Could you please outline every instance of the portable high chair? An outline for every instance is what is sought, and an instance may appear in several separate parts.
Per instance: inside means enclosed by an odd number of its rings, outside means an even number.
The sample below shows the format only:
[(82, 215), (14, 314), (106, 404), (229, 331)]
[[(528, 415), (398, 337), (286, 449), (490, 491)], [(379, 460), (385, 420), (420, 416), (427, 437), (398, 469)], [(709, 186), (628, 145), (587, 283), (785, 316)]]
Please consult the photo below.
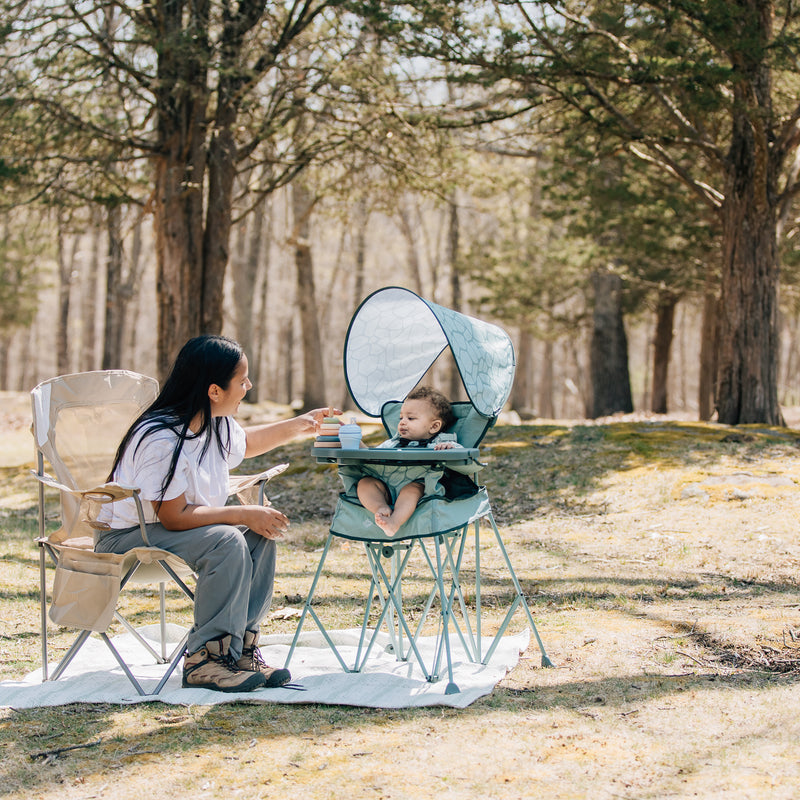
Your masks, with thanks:
[[(478, 445), (497, 418), (510, 393), (515, 367), (513, 347), (508, 335), (498, 327), (424, 300), (406, 288), (388, 287), (371, 294), (355, 312), (347, 332), (344, 349), (345, 374), (350, 393), (360, 410), (371, 417), (380, 417), (389, 437), (396, 432), (402, 400), (421, 380), (444, 350), (449, 348), (470, 401), (452, 404), (457, 420), (450, 430), (464, 449), (428, 450), (423, 448), (346, 450), (333, 448), (314, 448), (317, 462), (337, 463), (345, 486), (338, 499), (330, 530), (285, 663), (290, 661), (307, 617), (311, 617), (345, 671), (361, 671), (383, 628), (390, 635), (390, 647), (399, 659), (415, 658), (429, 682), (437, 680), (444, 661), (448, 676), (447, 694), (459, 691), (453, 679), (451, 636), (456, 635), (471, 662), (487, 664), (516, 611), (521, 608), (538, 643), (543, 667), (551, 665), (494, 519), (486, 489), (473, 480), (480, 468)], [(311, 603), (324, 570), (325, 561), (334, 538), (363, 541), (371, 576), (354, 664), (347, 664)], [(391, 539), (374, 523), (374, 516), (360, 505), (354, 489), (362, 465), (369, 464), (372, 472), (404, 466), (425, 466), (426, 493), (435, 484), (445, 484), (445, 492), (424, 495), (412, 516)], [(488, 520), (515, 596), (492, 642), (485, 649), (481, 634), (481, 589), (480, 520)], [(420, 552), (433, 583), (420, 620), (412, 631), (403, 606), (402, 577), (415, 550)], [(461, 572), (470, 526), (474, 532), (475, 610), (470, 609), (462, 589)], [(432, 662), (426, 665), (416, 645), (430, 611), (439, 603), (437, 644)], [(369, 617), (376, 598), (380, 605), (379, 619), (370, 630)]]
[[(44, 381), (32, 390), (33, 431), (37, 462), (35, 476), (39, 482), (38, 519), (42, 661), (43, 681), (59, 679), (93, 631), (100, 636), (137, 692), (142, 695), (159, 693), (181, 659), (188, 633), (176, 645), (168, 645), (165, 596), (167, 583), (174, 583), (189, 600), (195, 599), (187, 583), (193, 572), (183, 560), (161, 549), (148, 546), (136, 548), (124, 554), (94, 553), (95, 538), (103, 528), (96, 521), (101, 504), (132, 497), (137, 505), (143, 540), (148, 542), (139, 489), (106, 481), (118, 446), (129, 426), (159, 393), (156, 380), (124, 369), (71, 374)], [(117, 606), (120, 592), (130, 584), (157, 584), (159, 588), (159, 651), (119, 612)], [(166, 669), (152, 692), (145, 691), (108, 636), (108, 628), (115, 619)], [(51, 676), (49, 672), (47, 629), (48, 609), (47, 556), (56, 565), (49, 616), (54, 623), (81, 631)], [(249, 495), (258, 492), (258, 502), (263, 502), (264, 483), (284, 465), (257, 476), (244, 476), (237, 481), (234, 491)], [(60, 528), (47, 534), (45, 520), (45, 489), (56, 490), (60, 496)], [(54, 478), (45, 472), (45, 462), (53, 470)], [(250, 495), (243, 502), (256, 502)]]

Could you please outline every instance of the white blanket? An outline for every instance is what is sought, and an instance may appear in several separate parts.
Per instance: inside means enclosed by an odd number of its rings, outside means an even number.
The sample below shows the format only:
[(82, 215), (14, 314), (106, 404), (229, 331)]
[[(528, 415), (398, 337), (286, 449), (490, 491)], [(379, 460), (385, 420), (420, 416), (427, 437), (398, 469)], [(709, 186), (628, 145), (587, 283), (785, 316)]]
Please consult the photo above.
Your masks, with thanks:
[[(41, 682), (41, 670), (34, 671), (21, 680), (0, 682), (0, 707), (25, 708), (80, 703), (130, 703), (154, 701), (178, 705), (207, 705), (243, 701), (259, 703), (312, 703), (387, 708), (396, 708), (441, 705), (463, 708), (485, 695), (517, 664), (520, 654), (528, 647), (529, 633), (527, 628), (520, 634), (502, 637), (488, 665), (472, 663), (465, 656), (456, 635), (451, 636), (453, 680), (459, 691), (447, 695), (448, 678), (446, 662), (440, 665), (439, 680), (429, 683), (415, 660), (399, 661), (384, 648), (389, 641), (386, 634), (380, 633), (365, 667), (359, 673), (345, 672), (319, 633), (303, 633), (290, 663), (293, 688), (264, 689), (243, 693), (224, 693), (207, 690), (181, 688), (181, 669), (179, 665), (159, 695), (139, 696), (102, 641), (94, 637), (89, 639), (58, 681)], [(153, 690), (164, 671), (128, 633), (114, 638), (114, 643), (145, 690)], [(266, 662), (275, 666), (283, 666), (292, 639), (291, 635), (262, 636), (260, 647)], [(348, 665), (353, 665), (360, 629), (331, 632), (331, 637)], [(431, 669), (436, 644), (433, 637), (419, 639), (418, 645), (423, 661)], [(183, 632), (178, 626), (170, 626), (169, 638), (178, 643)], [(488, 651), (492, 639), (485, 639), (482, 652)], [(142, 633), (150, 639), (151, 631), (143, 628)]]

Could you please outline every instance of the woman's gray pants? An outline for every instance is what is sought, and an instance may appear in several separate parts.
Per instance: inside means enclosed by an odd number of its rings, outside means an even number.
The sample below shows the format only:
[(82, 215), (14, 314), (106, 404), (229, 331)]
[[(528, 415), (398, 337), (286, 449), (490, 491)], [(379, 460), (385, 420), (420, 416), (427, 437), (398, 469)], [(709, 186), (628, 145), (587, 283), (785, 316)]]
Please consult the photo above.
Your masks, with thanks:
[[(182, 558), (197, 574), (194, 608), (194, 623), (190, 632), (187, 647), (189, 654), (194, 653), (211, 640), (224, 635), (231, 635), (230, 653), (237, 659), (241, 656), (244, 630), (258, 631), (260, 621), (269, 609), (273, 592), (276, 555), (276, 543), (249, 530), (226, 524), (213, 525), (182, 531), (169, 531), (159, 523), (146, 525), (147, 535), (151, 546), (163, 549)], [(97, 552), (123, 553), (136, 547), (146, 546), (137, 527), (105, 532), (95, 546)]]

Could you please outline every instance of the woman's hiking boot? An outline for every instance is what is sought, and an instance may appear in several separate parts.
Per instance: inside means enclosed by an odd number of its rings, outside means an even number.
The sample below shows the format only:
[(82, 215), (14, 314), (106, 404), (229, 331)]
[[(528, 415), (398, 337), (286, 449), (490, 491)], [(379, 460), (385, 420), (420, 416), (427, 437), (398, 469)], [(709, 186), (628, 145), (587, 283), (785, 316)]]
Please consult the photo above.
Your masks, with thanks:
[(238, 669), (250, 671), (262, 674), (265, 679), (267, 688), (274, 688), (285, 685), (291, 680), (291, 675), (288, 669), (270, 667), (264, 660), (258, 647), (259, 632), (246, 630), (244, 636), (242, 655), (235, 663)]
[(238, 667), (229, 650), (231, 639), (229, 634), (209, 641), (201, 649), (184, 657), (182, 685), (185, 688), (201, 688), (224, 692), (246, 692), (266, 686), (266, 679), (263, 674)]

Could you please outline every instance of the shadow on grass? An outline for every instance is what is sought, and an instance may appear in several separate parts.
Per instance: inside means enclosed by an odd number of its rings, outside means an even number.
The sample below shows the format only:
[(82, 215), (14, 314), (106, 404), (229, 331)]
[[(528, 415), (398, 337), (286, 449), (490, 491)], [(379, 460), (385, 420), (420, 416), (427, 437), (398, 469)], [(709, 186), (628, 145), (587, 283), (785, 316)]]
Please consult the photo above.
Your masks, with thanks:
[[(261, 745), (285, 736), (312, 737), (340, 727), (370, 727), (376, 736), (374, 750), (380, 755), (379, 733), (400, 721), (461, 719), (481, 721), (493, 713), (543, 712), (560, 707), (580, 715), (635, 715), (644, 703), (684, 691), (716, 693), (799, 683), (800, 660), (782, 659), (753, 643), (747, 650), (686, 623), (658, 616), (660, 601), (693, 617), (692, 603), (746, 602), (796, 603), (797, 583), (777, 580), (742, 580), (715, 571), (694, 577), (651, 570), (621, 576), (602, 574), (562, 579), (528, 564), (521, 571), (512, 552), (511, 558), (537, 623), (551, 613), (582, 606), (641, 617), (644, 609), (651, 623), (692, 638), (698, 663), (693, 673), (670, 675), (645, 673), (540, 684), (537, 671), (523, 674), (524, 686), (501, 687), (464, 710), (436, 708), (389, 710), (328, 706), (220, 705), (194, 716), (190, 710), (154, 703), (148, 707), (146, 731), (120, 734), (115, 719), (142, 713), (141, 707), (73, 706), (6, 712), (0, 726), (4, 757), (6, 786), (24, 786), (30, 795), (54, 780), (36, 754), (99, 741), (96, 745), (55, 755), (62, 767), (58, 781), (136, 764), (138, 755), (188, 756), (204, 748), (242, 746), (242, 735)], [(747, 426), (734, 428), (700, 423), (623, 422), (604, 425), (496, 427), (489, 432), (482, 446), (482, 460), (489, 464), (480, 478), (486, 483), (499, 525), (511, 525), (558, 507), (560, 514), (585, 514), (584, 500), (609, 475), (650, 464), (713, 470), (723, 456), (735, 454), (741, 462), (756, 461), (772, 448), (798, 448), (800, 434), (793, 431)], [(334, 468), (313, 466), (307, 441), (271, 453), (264, 465), (290, 459), (292, 470), (269, 485), (269, 496), (294, 519), (317, 521), (327, 528), (340, 486)], [(336, 620), (355, 615), (355, 603), (364, 604), (366, 597), (344, 596), (330, 584), (358, 580), (365, 595), (370, 577), (362, 556), (346, 568), (335, 562), (326, 572), (313, 603), (323, 618), (326, 611)], [(514, 597), (508, 577), (491, 567), (482, 574), (484, 607), (493, 614), (508, 606)], [(279, 571), (277, 590), (288, 585), (293, 592), (308, 590), (314, 568)], [(515, 546), (574, 561), (581, 557), (546, 541), (522, 538)], [(429, 596), (417, 576), (412, 576), (403, 593), (413, 619)], [(9, 602), (39, 599), (35, 592), (24, 590), (0, 596)], [(26, 564), (26, 558), (6, 555), (8, 562)], [(297, 621), (284, 621), (281, 627), (292, 631)], [(461, 582), (467, 583), (473, 575), (466, 568)]]
[[(745, 672), (729, 675), (654, 675), (643, 673), (624, 677), (562, 682), (556, 685), (515, 688), (502, 687), (463, 710), (438, 707), (411, 709), (385, 709), (314, 705), (300, 706), (229, 704), (213, 706), (196, 715), (190, 709), (153, 703), (145, 730), (120, 734), (116, 720), (121, 716), (134, 716), (140, 713), (138, 708), (103, 705), (20, 710), (14, 713), (13, 724), (0, 725), (6, 766), (4, 781), (7, 791), (24, 787), (29, 797), (41, 788), (88, 778), (122, 768), (136, 768), (144, 759), (171, 759), (216, 751), (229, 754), (232, 748), (245, 748), (254, 759), (269, 753), (271, 769), (292, 769), (291, 757), (277, 755), (285, 737), (316, 740), (345, 729), (357, 729), (368, 744), (352, 743), (359, 756), (372, 758), (376, 763), (387, 756), (381, 747), (382, 736), (404, 723), (443, 726), (452, 722), (486, 724), (493, 714), (523, 714), (524, 724), (529, 726), (531, 712), (544, 714), (555, 709), (573, 713), (576, 720), (587, 717), (605, 721), (610, 717), (633, 718), (651, 702), (685, 692), (714, 693), (763, 689), (763, 675)], [(798, 683), (798, 675), (784, 675), (771, 679), (785, 685)], [(560, 738), (557, 729), (550, 735)]]

